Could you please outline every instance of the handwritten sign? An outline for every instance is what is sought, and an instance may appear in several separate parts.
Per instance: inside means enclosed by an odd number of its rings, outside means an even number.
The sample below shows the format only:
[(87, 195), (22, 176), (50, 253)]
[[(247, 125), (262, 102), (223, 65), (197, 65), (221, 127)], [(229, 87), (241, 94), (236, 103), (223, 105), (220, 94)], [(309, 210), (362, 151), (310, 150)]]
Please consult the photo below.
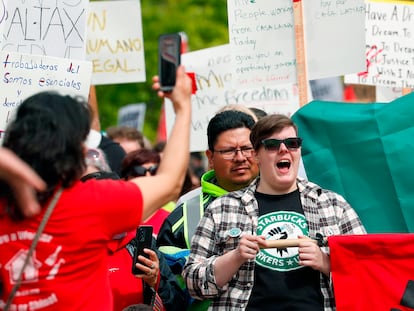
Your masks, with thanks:
[(57, 91), (63, 94), (83, 96), (86, 100), (88, 98), (91, 75), (91, 66), (90, 62), (82, 61), (75, 61), (62, 58), (58, 58), (38, 55), (23, 54), (19, 53), (2, 51), (0, 54), (0, 87), (1, 91), (0, 96), (0, 140), (6, 128), (12, 117), (15, 110), (22, 102), (26, 98), (38, 92), (52, 90)]
[(337, 76), (361, 71), (365, 66), (365, 35), (364, 31), (365, 23), (365, 4), (364, 0), (303, 0), (304, 12), (304, 25), (306, 34), (306, 39), (307, 67), (310, 74), (310, 79), (318, 79)]
[[(192, 97), (192, 124), (190, 142), (190, 147), (191, 151), (205, 151), (207, 148), (207, 127), (210, 120), (217, 112), (221, 108), (227, 105), (239, 104), (248, 107), (253, 107), (261, 109), (269, 113), (281, 113), (291, 116), (299, 107), (299, 103), (297, 87), (292, 84), (279, 85), (264, 85), (254, 88), (236, 89), (232, 87), (232, 67), (230, 49), (229, 44), (188, 53), (182, 54), (182, 62), (185, 66), (188, 72), (195, 72), (196, 76), (197, 92)], [(168, 133), (171, 129), (174, 120), (174, 113), (171, 103), (167, 102), (165, 106), (167, 129)]]
[(18, 52), (28, 54), (46, 55), (65, 58), (78, 59), (85, 59), (86, 12), (89, 0), (47, 0), (37, 1), (15, 0), (0, 0), (3, 4), (5, 12), (2, 17), (0, 11), (1, 49), (3, 51)]
[[(251, 87), (259, 85), (270, 85), (297, 82), (297, 61), (295, 51), (295, 34), (294, 9), (292, 0), (279, 0), (275, 1), (259, 0), (228, 0), (228, 26), (235, 87)], [(318, 79), (326, 77), (339, 76), (347, 73), (356, 72), (364, 68), (364, 51), (365, 47), (364, 30), (364, 19), (365, 9), (364, 0), (302, 0), (303, 8), (304, 41), (308, 79)]]
[(126, 126), (135, 128), (142, 132), (144, 124), (146, 109), (146, 104), (144, 103), (139, 103), (135, 104), (131, 104), (124, 106), (118, 110), (118, 125)]
[(389, 2), (385, 3), (371, 1), (367, 1), (366, 6), (366, 66), (365, 70), (353, 75), (346, 75), (345, 82), (350, 83), (381, 86), (388, 87), (414, 88), (414, 31), (412, 27), (414, 20), (414, 4), (408, 1), (395, 3)]
[(5, 22), (4, 24), (4, 22), (6, 18), (7, 14), (6, 7), (6, 0), (0, 0), (0, 45), (2, 41), (2, 36)]
[(99, 1), (90, 3), (90, 11), (87, 22), (88, 30), (88, 37), (86, 47), (87, 59), (91, 61), (93, 66), (93, 84), (109, 84), (139, 82), (146, 81), (144, 51), (140, 1)]
[(261, 85), (268, 85), (292, 83), (296, 83), (296, 65), (292, 0), (280, 0), (276, 1), (260, 0), (228, 0), (227, 4), (228, 10), (228, 27), (232, 61), (233, 65), (234, 83), (235, 87), (251, 87)]

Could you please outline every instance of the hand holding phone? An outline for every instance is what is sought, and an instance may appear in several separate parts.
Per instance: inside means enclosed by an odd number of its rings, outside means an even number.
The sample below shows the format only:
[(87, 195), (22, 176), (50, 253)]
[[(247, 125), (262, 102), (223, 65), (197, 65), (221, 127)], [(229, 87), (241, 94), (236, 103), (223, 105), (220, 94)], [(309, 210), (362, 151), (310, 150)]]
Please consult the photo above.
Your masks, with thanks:
[(172, 34), (162, 34), (159, 38), (159, 59), (158, 63), (159, 67), (159, 75), (160, 89), (165, 92), (169, 92), (173, 90), (176, 80), (176, 72), (177, 68), (180, 64), (181, 60), (181, 37), (177, 32)]
[(151, 249), (152, 239), (153, 227), (151, 226), (139, 226), (136, 231), (136, 246), (134, 249), (134, 253), (132, 267), (132, 273), (135, 275), (139, 274), (143, 274), (146, 273), (136, 267), (136, 263), (138, 262), (138, 256), (141, 255), (149, 259), (149, 255), (144, 252), (144, 248), (146, 248)]

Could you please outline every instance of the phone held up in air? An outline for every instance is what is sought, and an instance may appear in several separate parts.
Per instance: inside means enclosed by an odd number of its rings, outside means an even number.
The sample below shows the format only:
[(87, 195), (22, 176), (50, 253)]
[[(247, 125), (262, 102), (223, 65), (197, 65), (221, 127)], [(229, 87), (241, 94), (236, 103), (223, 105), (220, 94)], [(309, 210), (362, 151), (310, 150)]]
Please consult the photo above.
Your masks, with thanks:
[(136, 246), (134, 249), (134, 253), (132, 267), (132, 273), (135, 275), (139, 274), (143, 274), (146, 273), (142, 271), (136, 267), (136, 263), (138, 263), (138, 256), (141, 255), (149, 259), (149, 255), (144, 252), (144, 248), (146, 248), (151, 249), (153, 228), (152, 226), (139, 226), (136, 231), (136, 236), (135, 238), (136, 242)]
[(164, 34), (160, 35), (158, 45), (159, 43), (159, 48), (158, 71), (159, 75), (160, 89), (165, 92), (171, 92), (175, 86), (176, 80), (176, 72), (177, 68), (180, 64), (181, 60), (181, 37), (179, 33), (173, 33), (171, 34)]

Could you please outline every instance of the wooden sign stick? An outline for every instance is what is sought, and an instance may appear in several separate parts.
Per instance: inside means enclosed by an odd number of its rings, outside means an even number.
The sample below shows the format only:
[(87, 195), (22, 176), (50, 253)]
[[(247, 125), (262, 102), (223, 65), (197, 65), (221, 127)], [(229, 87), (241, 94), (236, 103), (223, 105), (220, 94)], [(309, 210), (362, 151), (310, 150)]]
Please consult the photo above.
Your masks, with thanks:
[(308, 103), (308, 84), (307, 73), (306, 60), (305, 49), (304, 34), (303, 17), (302, 0), (293, 0), (294, 21), (296, 52), (297, 81), (299, 90), (299, 101), (300, 107)]
[[(286, 239), (282, 240), (266, 240), (264, 244), (259, 247), (263, 249), (272, 248), (280, 248), (297, 247), (299, 246), (299, 242), (304, 240), (302, 239)], [(316, 244), (318, 244), (318, 241), (313, 239), (308, 239), (311, 241), (315, 243)]]

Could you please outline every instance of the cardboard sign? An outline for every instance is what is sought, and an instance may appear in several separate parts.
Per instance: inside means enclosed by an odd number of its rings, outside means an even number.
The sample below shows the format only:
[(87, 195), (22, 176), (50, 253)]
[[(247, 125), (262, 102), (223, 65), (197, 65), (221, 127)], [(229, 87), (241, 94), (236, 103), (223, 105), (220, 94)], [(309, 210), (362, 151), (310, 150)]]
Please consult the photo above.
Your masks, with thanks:
[(142, 29), (140, 1), (101, 1), (99, 2), (91, 2), (89, 6), (90, 10), (88, 18), (88, 35), (86, 47), (87, 59), (92, 62), (93, 74), (93, 85), (139, 82), (145, 82), (146, 78), (144, 52), (144, 43)]
[(87, 100), (89, 92), (91, 75), (91, 66), (90, 62), (69, 60), (67, 59), (2, 51), (0, 55), (1, 64), (0, 69), (0, 87), (1, 91), (0, 96), (0, 139), (12, 117), (15, 110), (22, 102), (26, 98), (38, 92), (52, 90), (65, 94), (81, 96)]
[(228, 0), (227, 4), (228, 10), (228, 26), (234, 79), (233, 83), (235, 87), (252, 87), (260, 85), (296, 83), (296, 65), (293, 15), (292, 0), (279, 0), (275, 1), (261, 0), (250, 1), (236, 0)]
[(381, 86), (386, 87), (414, 88), (414, 33), (412, 27), (414, 20), (414, 3), (409, 1), (401, 2), (380, 2), (368, 0), (366, 4), (366, 69), (356, 74), (345, 76), (345, 83), (350, 83)]
[(318, 79), (339, 76), (350, 73), (355, 73), (361, 71), (365, 66), (365, 34), (364, 30), (365, 22), (365, 4), (363, 0), (302, 0), (303, 6), (306, 49), (306, 58), (310, 79)]
[[(219, 109), (227, 105), (237, 104), (261, 109), (269, 113), (282, 113), (288, 115), (293, 114), (299, 107), (299, 101), (296, 87), (292, 84), (278, 85), (264, 85), (260, 87), (252, 88), (236, 89), (232, 87), (232, 79), (233, 79), (231, 62), (230, 45), (223, 45), (215, 47), (183, 54), (182, 61), (187, 71), (195, 73), (197, 87), (197, 91), (192, 97), (192, 124), (190, 142), (190, 147), (191, 151), (204, 151), (207, 147), (207, 128), (209, 120), (216, 114)], [(169, 132), (173, 124), (175, 116), (171, 103), (167, 101), (165, 107), (167, 127), (167, 132)]]
[[(292, 83), (297, 83), (297, 61), (295, 53), (295, 28), (293, 0), (276, 0), (272, 1), (264, 0), (228, 0), (228, 27), (235, 88)], [(346, 73), (357, 72), (364, 67), (364, 23), (365, 11), (364, 0), (303, 0), (303, 18), (307, 73), (310, 80), (342, 75)]]
[(15, 0), (0, 0), (0, 46), (2, 51), (6, 51), (50, 56), (75, 59), (85, 59), (86, 15), (89, 0), (49, 0), (37, 1)]

